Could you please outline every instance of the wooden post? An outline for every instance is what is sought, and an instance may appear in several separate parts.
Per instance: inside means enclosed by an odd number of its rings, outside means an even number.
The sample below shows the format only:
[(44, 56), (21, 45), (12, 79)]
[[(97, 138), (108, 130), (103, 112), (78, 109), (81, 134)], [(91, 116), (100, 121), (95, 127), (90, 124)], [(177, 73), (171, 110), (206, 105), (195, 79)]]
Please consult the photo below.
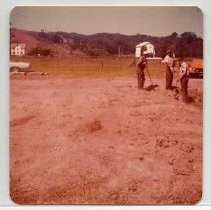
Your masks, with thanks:
[(118, 54), (120, 58), (121, 56), (121, 46), (118, 46)]
[(103, 71), (104, 63), (103, 58), (101, 58), (101, 71)]

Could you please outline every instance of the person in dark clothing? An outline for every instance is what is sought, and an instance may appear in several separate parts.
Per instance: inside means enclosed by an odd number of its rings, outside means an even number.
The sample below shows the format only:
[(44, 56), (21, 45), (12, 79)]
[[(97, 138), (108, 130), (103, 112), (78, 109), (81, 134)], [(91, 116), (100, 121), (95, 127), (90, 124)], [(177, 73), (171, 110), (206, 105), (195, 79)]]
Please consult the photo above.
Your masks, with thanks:
[(171, 89), (173, 80), (173, 74), (174, 66), (173, 53), (170, 51), (168, 51), (166, 56), (163, 61), (166, 65), (166, 90), (169, 89)]
[(144, 88), (145, 78), (145, 73), (144, 71), (146, 67), (147, 63), (146, 56), (147, 58), (147, 54), (145, 51), (142, 56), (140, 56), (139, 60), (137, 62), (137, 72), (136, 70), (137, 74), (138, 88), (138, 89), (142, 89)]

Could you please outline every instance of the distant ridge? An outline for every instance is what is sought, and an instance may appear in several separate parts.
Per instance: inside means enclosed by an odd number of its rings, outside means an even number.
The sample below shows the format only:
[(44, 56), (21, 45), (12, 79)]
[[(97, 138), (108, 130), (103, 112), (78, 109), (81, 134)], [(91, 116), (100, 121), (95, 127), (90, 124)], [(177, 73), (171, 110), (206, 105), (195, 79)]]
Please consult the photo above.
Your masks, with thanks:
[(90, 55), (107, 54), (117, 55), (119, 54), (126, 55), (134, 53), (134, 47), (141, 42), (148, 41), (154, 44), (156, 49), (156, 55), (163, 57), (168, 49), (174, 50), (178, 55), (188, 57), (203, 57), (203, 39), (197, 36), (191, 32), (185, 32), (179, 35), (175, 32), (168, 36), (164, 37), (159, 37), (147, 35), (140, 34), (132, 35), (126, 35), (117, 33), (113, 34), (109, 33), (100, 33), (89, 35), (79, 34), (74, 32), (70, 33), (58, 31), (59, 32), (49, 32), (39, 31), (41, 32), (30, 31), (14, 28), (10, 29), (10, 43), (23, 43), (27, 45), (27, 52), (30, 53), (33, 49), (38, 47), (44, 49), (48, 49), (52, 52), (54, 56), (68, 56), (74, 54), (86, 54)]

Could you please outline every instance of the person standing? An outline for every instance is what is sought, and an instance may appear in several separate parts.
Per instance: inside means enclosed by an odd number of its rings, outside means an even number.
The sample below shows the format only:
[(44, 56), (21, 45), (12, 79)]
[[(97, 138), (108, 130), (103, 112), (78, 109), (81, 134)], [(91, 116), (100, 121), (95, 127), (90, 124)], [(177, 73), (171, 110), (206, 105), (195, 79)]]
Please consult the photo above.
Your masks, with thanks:
[(138, 88), (138, 89), (142, 89), (144, 88), (145, 78), (145, 73), (144, 71), (146, 67), (147, 63), (147, 52), (143, 52), (143, 53), (142, 57), (141, 55), (137, 62), (136, 67), (137, 65), (137, 72), (136, 70), (137, 74)]
[(166, 65), (166, 90), (169, 89), (171, 89), (172, 88), (173, 76), (174, 65), (173, 54), (171, 51), (167, 51), (167, 54), (163, 61)]
[(184, 103), (188, 103), (189, 101), (188, 90), (188, 86), (189, 74), (188, 63), (183, 59), (181, 59), (181, 61), (179, 69), (179, 77), (181, 86), (181, 90), (182, 100)]

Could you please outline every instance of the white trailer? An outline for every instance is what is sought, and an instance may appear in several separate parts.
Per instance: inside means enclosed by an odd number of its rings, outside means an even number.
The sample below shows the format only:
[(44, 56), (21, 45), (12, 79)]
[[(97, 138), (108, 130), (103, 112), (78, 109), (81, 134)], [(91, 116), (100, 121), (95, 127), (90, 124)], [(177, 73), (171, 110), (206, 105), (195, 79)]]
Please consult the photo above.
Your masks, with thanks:
[(136, 58), (141, 56), (141, 54), (142, 56), (144, 52), (148, 53), (150, 57), (155, 57), (155, 49), (154, 45), (149, 42), (143, 42), (141, 43), (137, 45), (136, 44), (135, 51), (135, 56)]

